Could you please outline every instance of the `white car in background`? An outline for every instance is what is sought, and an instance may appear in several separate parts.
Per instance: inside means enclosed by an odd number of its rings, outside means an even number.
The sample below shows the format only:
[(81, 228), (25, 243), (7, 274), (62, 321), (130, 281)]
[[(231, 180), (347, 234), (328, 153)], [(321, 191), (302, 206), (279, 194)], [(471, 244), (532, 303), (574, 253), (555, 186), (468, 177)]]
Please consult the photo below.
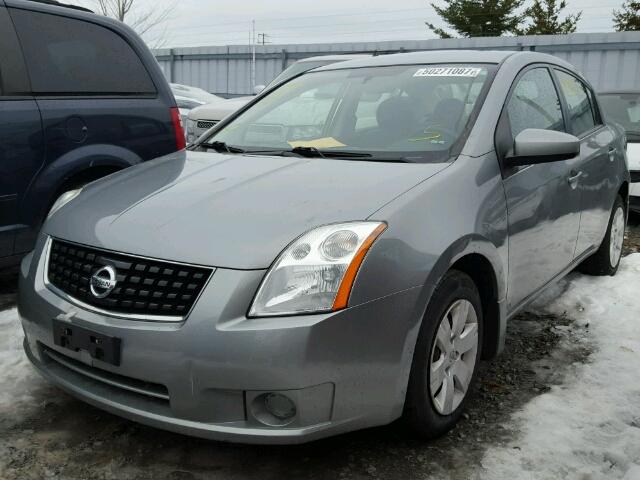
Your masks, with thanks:
[(187, 116), (190, 110), (209, 103), (224, 100), (223, 98), (212, 94), (202, 89), (181, 84), (171, 83), (170, 86), (176, 100), (180, 113), (183, 124), (186, 127)]
[(630, 210), (640, 213), (640, 91), (612, 91), (599, 93), (600, 104), (604, 111), (604, 116), (619, 124), (625, 129), (627, 138), (627, 152), (629, 167), (631, 174), (630, 201)]
[[(242, 107), (256, 96), (243, 96), (227, 99), (221, 99), (193, 109), (189, 111), (186, 126), (187, 143), (192, 143), (203, 134), (222, 120)], [(345, 61), (371, 57), (367, 54), (347, 54), (343, 55), (334, 55), (310, 57), (297, 61), (282, 72), (267, 86), (256, 86), (256, 94), (267, 88), (277, 85), (293, 77), (310, 70), (323, 66)]]

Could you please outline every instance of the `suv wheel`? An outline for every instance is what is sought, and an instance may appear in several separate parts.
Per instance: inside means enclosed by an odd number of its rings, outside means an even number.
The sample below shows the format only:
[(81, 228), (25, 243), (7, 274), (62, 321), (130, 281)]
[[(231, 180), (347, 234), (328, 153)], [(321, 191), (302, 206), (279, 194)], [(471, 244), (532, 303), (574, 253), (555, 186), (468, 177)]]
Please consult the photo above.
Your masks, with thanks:
[(626, 211), (624, 202), (622, 197), (618, 196), (615, 202), (604, 239), (599, 249), (594, 255), (590, 257), (580, 266), (579, 270), (586, 274), (599, 276), (614, 275), (618, 270), (622, 255), (622, 251), (626, 226)]
[(474, 283), (468, 275), (457, 271), (450, 271), (445, 276), (437, 288), (427, 309), (416, 346), (407, 395), (405, 418), (410, 428), (425, 438), (435, 438), (444, 434), (454, 427), (461, 416), (474, 384), (477, 372), (477, 366), (481, 355), (482, 335), (482, 312), (480, 296)]

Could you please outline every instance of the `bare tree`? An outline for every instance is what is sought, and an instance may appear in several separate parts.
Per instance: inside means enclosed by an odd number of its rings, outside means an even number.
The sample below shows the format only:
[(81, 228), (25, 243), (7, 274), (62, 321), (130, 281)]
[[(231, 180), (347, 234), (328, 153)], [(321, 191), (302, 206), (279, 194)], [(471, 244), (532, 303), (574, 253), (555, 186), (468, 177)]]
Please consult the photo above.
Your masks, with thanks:
[(166, 28), (164, 26), (175, 8), (175, 3), (171, 3), (163, 8), (156, 8), (153, 6), (145, 6), (138, 0), (93, 0), (100, 12), (104, 15), (121, 21), (127, 24), (135, 30), (139, 35), (143, 36), (149, 33), (153, 30), (155, 39), (152, 46), (154, 48), (161, 48), (166, 41)]

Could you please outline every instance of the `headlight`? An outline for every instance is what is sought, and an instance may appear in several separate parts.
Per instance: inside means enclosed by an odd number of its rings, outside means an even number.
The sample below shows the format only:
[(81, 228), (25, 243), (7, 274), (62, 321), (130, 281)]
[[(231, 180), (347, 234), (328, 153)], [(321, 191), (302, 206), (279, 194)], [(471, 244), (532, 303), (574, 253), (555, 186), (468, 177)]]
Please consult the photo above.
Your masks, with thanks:
[(335, 311), (346, 307), (354, 280), (365, 255), (375, 240), (386, 228), (386, 224), (379, 222), (353, 222), (319, 227), (299, 237), (282, 252), (265, 277), (248, 314), (252, 317), (287, 315)]
[(59, 197), (55, 202), (51, 208), (48, 214), (47, 219), (49, 219), (53, 214), (78, 196), (82, 192), (82, 188), (78, 189), (72, 190), (66, 192)]
[(191, 144), (192, 143), (197, 139), (197, 136), (195, 132), (197, 121), (193, 120), (192, 120), (187, 117), (186, 122), (186, 135), (187, 143)]

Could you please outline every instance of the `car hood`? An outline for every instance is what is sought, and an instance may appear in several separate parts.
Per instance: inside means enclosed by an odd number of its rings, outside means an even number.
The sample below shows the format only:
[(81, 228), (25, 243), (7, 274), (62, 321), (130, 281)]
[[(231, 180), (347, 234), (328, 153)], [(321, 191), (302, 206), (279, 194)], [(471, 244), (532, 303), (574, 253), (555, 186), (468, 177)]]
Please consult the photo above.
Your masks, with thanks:
[(217, 101), (200, 106), (192, 109), (189, 115), (189, 119), (196, 121), (201, 120), (206, 120), (219, 121), (238, 110), (256, 97), (248, 96)]
[(399, 195), (445, 168), (448, 164), (406, 164), (339, 160), (229, 155), (209, 153), (183, 152), (139, 165), (88, 185), (78, 197), (54, 214), (43, 229), (49, 235), (81, 244), (165, 260), (236, 269), (267, 269), (282, 250), (297, 237), (312, 228), (329, 223), (366, 219)]

